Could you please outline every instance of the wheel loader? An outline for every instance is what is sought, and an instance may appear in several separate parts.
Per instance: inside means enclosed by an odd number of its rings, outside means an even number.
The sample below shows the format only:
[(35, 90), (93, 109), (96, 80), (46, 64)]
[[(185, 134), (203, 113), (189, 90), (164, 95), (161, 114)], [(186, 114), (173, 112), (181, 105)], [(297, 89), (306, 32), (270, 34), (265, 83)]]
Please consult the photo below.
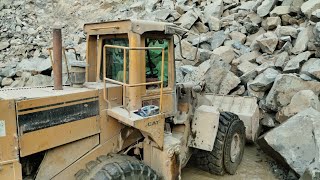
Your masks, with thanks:
[(137, 20), (121, 20), (108, 22), (85, 24), (84, 29), (87, 39), (86, 61), (70, 64), (67, 76), (72, 85), (63, 85), (62, 70), (64, 64), (62, 60), (61, 30), (55, 28), (53, 34), (53, 57), (54, 87), (30, 87), (0, 90), (0, 180), (27, 180), (31, 179), (42, 180), (52, 179), (57, 180), (148, 179), (155, 180), (159, 179), (170, 180), (181, 179), (181, 170), (190, 160), (199, 168), (209, 172), (221, 175), (225, 173), (235, 174), (242, 159), (246, 139), (254, 140), (259, 121), (256, 100), (249, 97), (221, 96), (203, 92), (205, 82), (195, 82), (175, 83), (175, 47), (174, 36), (185, 33), (178, 25), (168, 23)]

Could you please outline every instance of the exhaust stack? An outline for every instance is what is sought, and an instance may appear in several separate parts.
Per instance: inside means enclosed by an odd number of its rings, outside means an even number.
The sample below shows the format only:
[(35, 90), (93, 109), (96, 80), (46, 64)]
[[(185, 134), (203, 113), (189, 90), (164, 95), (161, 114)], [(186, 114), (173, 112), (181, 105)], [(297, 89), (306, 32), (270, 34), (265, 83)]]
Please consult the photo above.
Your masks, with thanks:
[(54, 61), (53, 65), (54, 77), (54, 90), (61, 90), (63, 89), (62, 84), (62, 40), (61, 29), (55, 28), (53, 30), (53, 55)]

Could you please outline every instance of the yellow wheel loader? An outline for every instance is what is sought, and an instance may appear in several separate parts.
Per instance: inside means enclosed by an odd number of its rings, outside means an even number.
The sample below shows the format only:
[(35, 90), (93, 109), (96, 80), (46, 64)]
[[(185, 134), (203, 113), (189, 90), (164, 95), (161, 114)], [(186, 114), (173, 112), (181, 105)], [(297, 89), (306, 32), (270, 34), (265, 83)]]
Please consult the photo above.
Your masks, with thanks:
[(221, 96), (203, 93), (203, 83), (183, 83), (177, 84), (175, 80), (174, 35), (184, 30), (173, 24), (135, 20), (125, 20), (110, 22), (86, 24), (84, 28), (87, 38), (86, 63), (77, 62), (68, 70), (68, 77), (73, 85), (66, 86), (62, 84), (62, 62), (61, 31), (54, 29), (53, 56), (54, 87), (40, 87), (9, 89), (0, 89), (0, 180), (19, 180), (23, 179), (50, 180), (76, 180), (155, 179), (171, 180), (180, 178), (181, 170), (191, 158), (200, 168), (212, 173), (221, 175), (225, 173), (234, 174), (242, 159), (245, 142), (245, 138), (254, 140), (256, 124), (258, 117), (255, 99), (243, 97)]

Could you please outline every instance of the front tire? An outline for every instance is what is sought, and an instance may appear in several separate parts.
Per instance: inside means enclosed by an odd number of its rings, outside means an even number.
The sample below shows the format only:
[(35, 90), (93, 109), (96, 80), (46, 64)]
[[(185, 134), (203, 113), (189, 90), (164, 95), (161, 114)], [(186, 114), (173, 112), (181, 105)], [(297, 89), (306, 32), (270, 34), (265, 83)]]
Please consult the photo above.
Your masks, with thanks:
[(197, 150), (193, 157), (197, 166), (201, 169), (209, 172), (213, 174), (223, 175), (226, 172), (230, 174), (235, 174), (238, 167), (242, 160), (244, 150), (245, 140), (245, 127), (243, 123), (238, 116), (232, 113), (228, 112), (221, 112), (219, 119), (219, 125), (217, 135), (214, 144), (213, 150), (210, 152), (202, 150)]
[(140, 161), (132, 157), (126, 155), (114, 154), (115, 155), (104, 156), (100, 156), (96, 161), (92, 161), (87, 164), (87, 168), (79, 171), (75, 174), (75, 179), (80, 180), (120, 180), (124, 179), (129, 180), (158, 180), (160, 179), (156, 172), (148, 166), (144, 164)]

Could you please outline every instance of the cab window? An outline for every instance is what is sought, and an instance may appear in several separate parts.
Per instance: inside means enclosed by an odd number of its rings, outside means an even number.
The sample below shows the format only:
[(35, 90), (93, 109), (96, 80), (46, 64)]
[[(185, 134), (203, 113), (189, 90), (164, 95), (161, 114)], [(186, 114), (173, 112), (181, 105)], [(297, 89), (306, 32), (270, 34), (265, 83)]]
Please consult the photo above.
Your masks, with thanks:
[[(161, 49), (159, 50), (147, 50), (146, 53), (146, 82), (150, 82), (159, 81), (161, 80), (162, 57), (162, 53)], [(146, 38), (145, 46), (148, 47), (161, 47), (165, 49), (164, 58), (164, 80), (163, 78), (164, 83), (164, 87), (168, 87), (168, 52), (169, 40), (165, 39), (150, 38)], [(147, 89), (152, 89), (159, 88), (159, 85), (151, 85), (147, 86)]]

